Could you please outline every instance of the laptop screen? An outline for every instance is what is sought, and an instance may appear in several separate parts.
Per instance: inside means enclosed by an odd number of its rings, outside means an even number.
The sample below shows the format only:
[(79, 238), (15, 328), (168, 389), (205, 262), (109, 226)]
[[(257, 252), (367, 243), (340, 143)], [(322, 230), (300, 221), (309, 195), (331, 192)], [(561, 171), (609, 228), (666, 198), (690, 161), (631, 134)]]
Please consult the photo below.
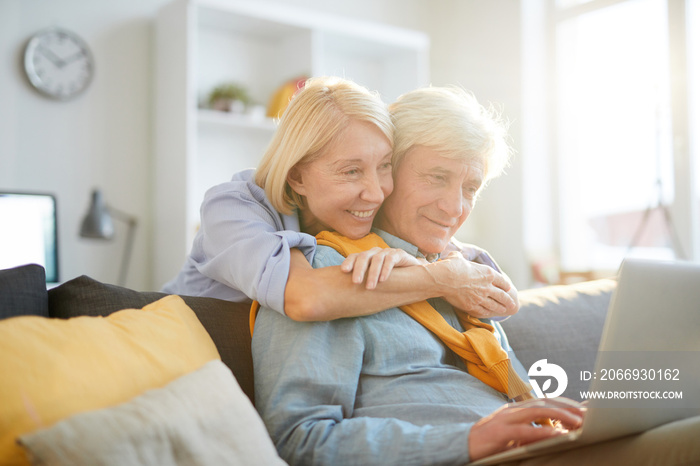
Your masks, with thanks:
[(0, 269), (5, 269), (31, 263), (42, 265), (45, 269), (47, 283), (54, 283), (59, 282), (56, 199), (52, 194), (36, 193), (0, 192)]

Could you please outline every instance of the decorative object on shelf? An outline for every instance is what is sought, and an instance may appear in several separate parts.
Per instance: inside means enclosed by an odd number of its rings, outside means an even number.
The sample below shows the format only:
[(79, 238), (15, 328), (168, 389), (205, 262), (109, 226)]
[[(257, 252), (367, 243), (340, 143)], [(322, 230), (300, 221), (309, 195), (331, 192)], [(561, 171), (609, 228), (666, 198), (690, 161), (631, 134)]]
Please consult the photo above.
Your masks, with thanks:
[(236, 113), (243, 113), (246, 107), (250, 102), (250, 98), (246, 88), (236, 83), (223, 83), (213, 89), (209, 95), (208, 103), (210, 108), (221, 111)]
[(95, 188), (92, 193), (92, 199), (88, 211), (82, 221), (80, 231), (80, 236), (86, 238), (109, 240), (113, 239), (114, 235), (113, 217), (128, 224), (128, 228), (126, 242), (119, 273), (118, 285), (124, 286), (128, 269), (128, 265), (132, 249), (135, 230), (137, 223), (136, 217), (109, 206), (104, 201), (101, 192)]
[(24, 70), (32, 86), (44, 95), (59, 100), (68, 100), (80, 94), (89, 86), (94, 74), (94, 59), (86, 42), (74, 33), (60, 28), (49, 28), (39, 32), (30, 39), (25, 49), (24, 58)]
[(206, 109), (199, 109), (197, 116), (197, 121), (199, 126), (226, 128), (234, 130), (254, 130), (255, 132), (262, 131), (270, 137), (278, 125), (273, 119), (265, 117), (265, 107), (261, 107), (261, 113), (253, 106), (249, 106), (244, 114), (239, 114)]
[(284, 83), (273, 95), (269, 102), (267, 110), (267, 116), (273, 118), (279, 118), (287, 107), (291, 99), (304, 85), (308, 77), (298, 77)]

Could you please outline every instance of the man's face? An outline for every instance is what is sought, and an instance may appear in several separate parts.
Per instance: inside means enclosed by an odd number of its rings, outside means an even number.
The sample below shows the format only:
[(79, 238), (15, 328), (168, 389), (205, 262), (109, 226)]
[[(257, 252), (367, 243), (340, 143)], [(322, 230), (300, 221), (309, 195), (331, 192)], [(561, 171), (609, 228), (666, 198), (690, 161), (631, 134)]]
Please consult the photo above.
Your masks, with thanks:
[(447, 158), (440, 155), (434, 150), (423, 146), (416, 146), (409, 150), (396, 171), (394, 178), (394, 191), (385, 201), (377, 222), (378, 227), (396, 236), (417, 246), (423, 254), (439, 253), (443, 251), (452, 237), (471, 213), (478, 191), (482, 184), (484, 175), (483, 165), (482, 161), (464, 161)]

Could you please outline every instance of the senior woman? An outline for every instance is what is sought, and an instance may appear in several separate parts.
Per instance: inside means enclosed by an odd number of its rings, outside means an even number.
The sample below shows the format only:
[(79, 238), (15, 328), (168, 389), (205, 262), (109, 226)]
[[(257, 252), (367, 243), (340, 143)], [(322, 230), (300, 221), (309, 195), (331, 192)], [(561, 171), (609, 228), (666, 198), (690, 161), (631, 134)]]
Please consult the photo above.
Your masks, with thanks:
[[(382, 254), (377, 258), (362, 256), (341, 266), (313, 269), (311, 265), (316, 245), (314, 235), (332, 225), (344, 225), (339, 233), (351, 238), (360, 238), (369, 232), (374, 218), (385, 197), (392, 192), (391, 163), (393, 127), (386, 107), (376, 94), (350, 81), (333, 77), (311, 78), (290, 103), (280, 120), (278, 128), (257, 170), (248, 170), (235, 174), (232, 180), (212, 188), (206, 193), (201, 209), (201, 224), (191, 251), (178, 275), (163, 287), (164, 292), (240, 301), (252, 299), (295, 320), (312, 321), (371, 314), (390, 307), (442, 296), (459, 308), (481, 314), (505, 315), (517, 312), (517, 302), (506, 292), (512, 289), (510, 282), (500, 274), (482, 274), (479, 265), (455, 256), (435, 264), (422, 264), (398, 250)], [(366, 287), (362, 285), (366, 271), (368, 278)]]

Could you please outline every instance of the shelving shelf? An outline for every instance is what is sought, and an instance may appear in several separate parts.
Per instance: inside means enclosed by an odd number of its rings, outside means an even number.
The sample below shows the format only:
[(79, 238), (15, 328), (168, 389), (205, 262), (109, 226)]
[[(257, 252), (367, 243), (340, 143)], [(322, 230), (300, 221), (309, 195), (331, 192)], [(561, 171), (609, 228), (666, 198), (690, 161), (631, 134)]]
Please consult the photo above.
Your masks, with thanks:
[(230, 129), (234, 129), (257, 130), (269, 133), (270, 136), (277, 127), (275, 120), (267, 117), (257, 117), (246, 114), (239, 114), (200, 108), (197, 113), (198, 123), (200, 127), (209, 126)]
[(255, 104), (265, 106), (276, 90), (287, 81), (303, 76), (337, 75), (346, 77), (380, 93), (384, 101), (391, 102), (402, 93), (428, 83), (428, 36), (421, 32), (325, 14), (284, 4), (249, 0), (175, 0), (159, 9), (156, 20), (154, 212), (154, 284), (159, 287), (178, 272), (190, 248), (199, 223), (199, 209), (205, 190), (227, 180), (237, 171), (256, 166), (276, 128), (275, 120), (246, 114), (227, 113), (200, 108), (213, 87), (225, 82), (235, 82), (246, 88)]

